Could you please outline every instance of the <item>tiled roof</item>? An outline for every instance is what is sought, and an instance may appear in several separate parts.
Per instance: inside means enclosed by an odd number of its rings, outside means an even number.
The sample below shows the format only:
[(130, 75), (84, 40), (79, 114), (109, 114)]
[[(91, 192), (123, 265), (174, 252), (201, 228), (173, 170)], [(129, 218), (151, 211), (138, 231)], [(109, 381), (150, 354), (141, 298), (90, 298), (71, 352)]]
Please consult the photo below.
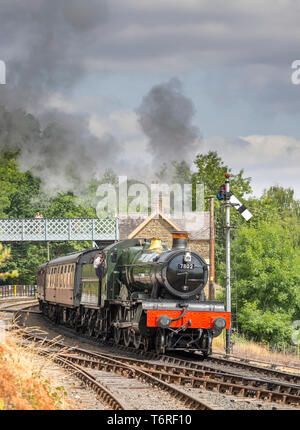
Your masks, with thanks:
[[(189, 213), (185, 213), (183, 218), (179, 219), (175, 217), (171, 216), (163, 215), (166, 221), (170, 220), (172, 222), (176, 224), (179, 228), (188, 232), (190, 236), (190, 240), (209, 240), (209, 212), (191, 212)], [(143, 224), (148, 217), (150, 222), (153, 217), (151, 213), (151, 215), (145, 214), (119, 214), (119, 228), (120, 240), (127, 238), (142, 222)]]

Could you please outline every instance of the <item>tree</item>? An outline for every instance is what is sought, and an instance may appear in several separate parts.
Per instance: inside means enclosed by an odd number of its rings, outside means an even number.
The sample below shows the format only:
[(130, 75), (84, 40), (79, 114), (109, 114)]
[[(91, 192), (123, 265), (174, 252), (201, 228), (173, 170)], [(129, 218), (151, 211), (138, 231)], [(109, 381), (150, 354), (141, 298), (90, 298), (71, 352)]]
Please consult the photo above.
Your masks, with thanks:
[(253, 336), (256, 332), (256, 339), (276, 342), (289, 340), (285, 337), (290, 330), (290, 325), (293, 320), (300, 319), (300, 275), (299, 271), (300, 257), (299, 247), (295, 246), (287, 228), (280, 222), (262, 222), (258, 225), (250, 228), (247, 224), (240, 228), (232, 245), (232, 271), (235, 278), (232, 288), (232, 297), (237, 299), (239, 328), (248, 336)]
[[(225, 183), (225, 173), (230, 173), (230, 187), (232, 191), (237, 197), (241, 198), (252, 191), (250, 186), (251, 178), (244, 178), (242, 168), (237, 174), (233, 173), (231, 168), (224, 164), (223, 160), (218, 156), (217, 152), (209, 151), (208, 154), (198, 154), (194, 163), (197, 167), (197, 171), (192, 175), (193, 183), (204, 184), (204, 192), (206, 196), (211, 195), (216, 196), (220, 186)], [(216, 265), (216, 281), (221, 284), (224, 284), (225, 278), (224, 272), (225, 250), (225, 237), (224, 233), (225, 217), (225, 212), (223, 203), (215, 199), (216, 235), (215, 259)], [(235, 211), (231, 211), (231, 224), (237, 227), (243, 223), (241, 216)], [(206, 198), (205, 203), (205, 207), (208, 211), (208, 201)]]
[(300, 201), (294, 199), (294, 190), (290, 188), (286, 188), (279, 186), (273, 186), (263, 192), (262, 200), (267, 201), (283, 216), (293, 216), (300, 217)]
[(244, 331), (247, 335), (247, 337), (257, 341), (263, 341), (268, 343), (272, 347), (278, 347), (283, 344), (287, 344), (289, 339), (291, 339), (292, 332), (291, 319), (289, 315), (285, 313), (272, 311), (269, 310), (263, 311), (258, 308), (256, 303), (245, 303), (239, 314), (239, 322)]
[[(9, 271), (8, 271), (3, 267), (5, 262), (11, 257), (10, 250), (8, 247), (3, 247), (3, 246), (0, 242), (0, 280), (5, 280), (8, 278), (13, 278), (18, 277), (18, 272), (15, 268)], [(2, 270), (4, 269), (5, 271)]]
[[(40, 181), (29, 172), (20, 172), (16, 162), (16, 158), (19, 152), (6, 150), (0, 153), (0, 184), (1, 188), (0, 199), (0, 217), (5, 218), (27, 218), (34, 217), (37, 210), (43, 213), (44, 217), (54, 218), (59, 217), (66, 218), (95, 217), (96, 213), (95, 209), (90, 205), (83, 204), (79, 197), (70, 192), (66, 193), (59, 193), (53, 197), (46, 196), (40, 189)], [(7, 258), (1, 262), (1, 272), (6, 274), (5, 279), (4, 276), (0, 277), (0, 283), (11, 282), (18, 271), (19, 277), (19, 282), (26, 284), (36, 284), (36, 275), (38, 266), (47, 259), (46, 242), (13, 242), (8, 249), (8, 243), (6, 247), (7, 250), (5, 256), (9, 254), (11, 258)], [(85, 248), (91, 247), (92, 241), (72, 242), (50, 242), (50, 250), (51, 258)]]
[(246, 194), (251, 193), (251, 185), (250, 187), (251, 177), (245, 178), (243, 176), (244, 172), (242, 168), (237, 174), (232, 173), (232, 169), (226, 165), (218, 155), (217, 152), (209, 151), (207, 155), (199, 154), (194, 162), (198, 170), (192, 175), (195, 182), (203, 184), (205, 188), (205, 194), (208, 195), (212, 194), (216, 195), (219, 188), (225, 181), (225, 173), (230, 173), (230, 186), (233, 193), (238, 197), (242, 197)]

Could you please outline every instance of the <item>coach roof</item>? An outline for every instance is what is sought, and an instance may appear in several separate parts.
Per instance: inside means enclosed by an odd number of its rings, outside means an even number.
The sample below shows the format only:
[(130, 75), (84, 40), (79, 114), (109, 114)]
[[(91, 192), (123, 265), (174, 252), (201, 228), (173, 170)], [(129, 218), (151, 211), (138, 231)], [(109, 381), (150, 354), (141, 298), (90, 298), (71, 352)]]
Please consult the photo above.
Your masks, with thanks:
[(85, 256), (89, 254), (96, 254), (101, 250), (96, 248), (90, 248), (92, 249), (87, 249), (82, 251), (71, 253), (64, 256), (53, 259), (48, 262), (49, 267), (50, 266), (62, 264), (68, 264), (72, 263), (77, 262), (81, 259), (81, 257)]

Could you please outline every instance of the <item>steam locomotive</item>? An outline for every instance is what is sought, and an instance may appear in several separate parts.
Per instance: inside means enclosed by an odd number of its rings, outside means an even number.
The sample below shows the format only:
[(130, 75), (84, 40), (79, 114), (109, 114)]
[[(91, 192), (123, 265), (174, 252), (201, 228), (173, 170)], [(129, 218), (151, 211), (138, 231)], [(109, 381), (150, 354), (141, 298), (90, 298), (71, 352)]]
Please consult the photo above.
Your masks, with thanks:
[(205, 357), (211, 353), (212, 339), (220, 334), (224, 328), (230, 328), (230, 313), (225, 312), (223, 302), (207, 301), (203, 291), (208, 279), (208, 266), (202, 256), (188, 248), (188, 234), (176, 231), (173, 235), (173, 242), (171, 250), (159, 239), (129, 239), (118, 242), (101, 249), (104, 256), (101, 287), (95, 273), (93, 262), (100, 249), (91, 249), (57, 258), (41, 265), (38, 271), (38, 295), (40, 308), (45, 315), (57, 324), (64, 324), (90, 336), (104, 340), (113, 339), (115, 344), (124, 343), (127, 347), (133, 344), (136, 349), (142, 348), (145, 350), (154, 349), (159, 353), (174, 350), (201, 351)]

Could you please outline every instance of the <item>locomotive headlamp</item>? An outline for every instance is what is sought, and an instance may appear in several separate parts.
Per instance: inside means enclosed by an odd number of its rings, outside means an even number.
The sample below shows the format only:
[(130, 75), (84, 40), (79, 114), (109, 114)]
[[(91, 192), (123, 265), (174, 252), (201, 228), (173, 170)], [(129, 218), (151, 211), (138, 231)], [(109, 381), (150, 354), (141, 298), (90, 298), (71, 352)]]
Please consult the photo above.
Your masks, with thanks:
[(191, 255), (191, 252), (190, 251), (186, 251), (184, 255), (184, 262), (189, 263), (187, 262), (191, 262), (191, 257), (192, 259)]
[(223, 330), (226, 326), (226, 321), (223, 317), (219, 317), (215, 319), (213, 325), (214, 323), (214, 327), (218, 330)]

